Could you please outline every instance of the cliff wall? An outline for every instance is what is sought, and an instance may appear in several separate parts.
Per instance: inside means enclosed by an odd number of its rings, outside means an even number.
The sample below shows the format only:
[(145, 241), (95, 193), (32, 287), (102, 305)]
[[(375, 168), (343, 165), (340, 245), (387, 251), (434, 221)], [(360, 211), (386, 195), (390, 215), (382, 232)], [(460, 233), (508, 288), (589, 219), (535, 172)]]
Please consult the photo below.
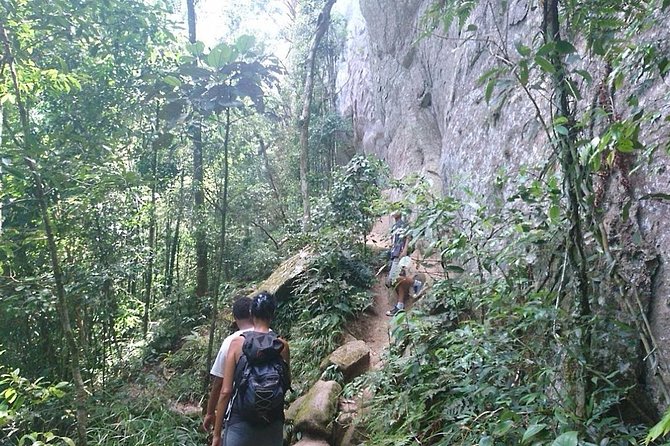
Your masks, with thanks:
[[(497, 172), (512, 174), (522, 165), (544, 165), (550, 155), (544, 130), (536, 117), (536, 108), (520, 88), (511, 86), (505, 101), (495, 97), (487, 104), (484, 89), (477, 81), (486, 71), (498, 65), (491, 41), (503, 42), (513, 49), (516, 42), (529, 43), (538, 36), (541, 14), (532, 0), (511, 0), (505, 14), (501, 14), (499, 1), (483, 2), (471, 16), (470, 23), (477, 27), (476, 37), (466, 31), (437, 32), (430, 37), (420, 38), (422, 17), (432, 0), (340, 0), (338, 7), (347, 16), (349, 38), (345, 56), (339, 74), (340, 112), (352, 120), (356, 145), (361, 152), (374, 154), (387, 161), (396, 179), (417, 172), (429, 179), (437, 192), (458, 194), (464, 186), (484, 197), (490, 196)], [(670, 382), (667, 365), (670, 361), (670, 202), (643, 198), (651, 193), (670, 193), (670, 156), (661, 148), (655, 152), (649, 163), (644, 163), (630, 176), (633, 198), (630, 221), (622, 222), (620, 209), (626, 194), (620, 172), (606, 182), (605, 226), (612, 245), (628, 253), (625, 261), (630, 287), (636, 287), (662, 354), (658, 357), (666, 382)], [(669, 85), (656, 79), (637, 92), (642, 106), (660, 110), (662, 117), (670, 115)], [(667, 130), (650, 126), (642, 129), (641, 139), (647, 144), (668, 139)], [(585, 58), (580, 62), (593, 74), (594, 84), (604, 77), (604, 70), (597, 60)], [(668, 27), (652, 31), (654, 40), (670, 42)], [(546, 114), (549, 104), (540, 93), (535, 98), (539, 109)], [(649, 375), (648, 380), (660, 406), (664, 406), (654, 379)], [(659, 370), (655, 365), (647, 358), (649, 370)]]

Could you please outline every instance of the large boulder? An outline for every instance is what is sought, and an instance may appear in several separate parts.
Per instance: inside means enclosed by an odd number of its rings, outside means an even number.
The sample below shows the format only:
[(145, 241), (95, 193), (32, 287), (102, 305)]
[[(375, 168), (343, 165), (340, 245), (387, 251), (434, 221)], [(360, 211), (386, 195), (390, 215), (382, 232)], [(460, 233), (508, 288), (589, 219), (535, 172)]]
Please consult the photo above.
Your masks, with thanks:
[(293, 418), (295, 430), (307, 434), (322, 438), (331, 438), (333, 425), (337, 410), (338, 397), (342, 389), (341, 385), (334, 381), (317, 381), (294, 410), (296, 415)]
[(303, 405), (306, 395), (302, 395), (295, 400), (289, 407), (285, 414), (285, 420), (289, 422), (293, 422), (295, 421), (299, 411)]
[(267, 291), (276, 295), (279, 300), (290, 293), (291, 286), (297, 278), (305, 272), (313, 256), (309, 250), (304, 249), (286, 260), (264, 281), (257, 287), (253, 294), (262, 291)]
[(327, 367), (333, 363), (344, 375), (345, 382), (349, 382), (356, 377), (366, 372), (370, 366), (370, 349), (364, 341), (360, 340), (348, 342), (340, 347), (331, 354), (322, 365), (322, 368)]

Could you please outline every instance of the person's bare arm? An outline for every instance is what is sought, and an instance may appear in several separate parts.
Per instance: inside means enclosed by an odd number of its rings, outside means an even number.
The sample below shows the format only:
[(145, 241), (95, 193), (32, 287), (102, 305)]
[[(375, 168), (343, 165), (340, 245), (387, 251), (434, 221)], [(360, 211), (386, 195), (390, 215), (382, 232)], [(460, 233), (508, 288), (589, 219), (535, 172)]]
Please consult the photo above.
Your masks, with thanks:
[(279, 338), (285, 346), (281, 352), (281, 355), (287, 366), (288, 380), (289, 384), (291, 381), (291, 376), (290, 359), (290, 355), (289, 346), (287, 341), (281, 338)]
[(221, 389), (222, 388), (223, 378), (219, 377), (215, 375), (211, 375), (211, 387), (208, 400), (206, 412), (203, 421), (202, 426), (205, 431), (210, 431), (213, 427), (215, 418), (215, 411)]
[(223, 418), (233, 392), (233, 385), (235, 368), (241, 354), (244, 337), (239, 337), (231, 342), (225, 362), (223, 380), (216, 407), (215, 414), (214, 434), (212, 446), (219, 446), (221, 434), (223, 427)]

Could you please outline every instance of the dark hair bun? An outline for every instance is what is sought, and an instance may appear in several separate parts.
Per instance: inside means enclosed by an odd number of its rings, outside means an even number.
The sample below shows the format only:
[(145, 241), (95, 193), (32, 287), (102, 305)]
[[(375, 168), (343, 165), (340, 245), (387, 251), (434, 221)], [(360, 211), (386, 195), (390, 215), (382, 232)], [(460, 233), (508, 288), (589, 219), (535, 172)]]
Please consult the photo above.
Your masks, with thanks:
[(254, 296), (251, 308), (251, 313), (254, 317), (268, 321), (272, 320), (274, 316), (276, 308), (276, 300), (273, 294), (266, 291), (262, 291), (255, 296)]

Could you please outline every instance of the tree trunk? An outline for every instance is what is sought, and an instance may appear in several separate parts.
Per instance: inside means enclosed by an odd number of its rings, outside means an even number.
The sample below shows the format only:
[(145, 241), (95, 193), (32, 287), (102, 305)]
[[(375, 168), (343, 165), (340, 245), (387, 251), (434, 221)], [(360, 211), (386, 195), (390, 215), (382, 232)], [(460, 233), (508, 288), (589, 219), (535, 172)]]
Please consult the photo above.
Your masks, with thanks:
[(80, 359), (80, 353), (70, 319), (68, 300), (65, 291), (64, 280), (59, 258), (55, 235), (50, 217), (42, 179), (35, 163), (31, 157), (32, 152), (37, 146), (29, 121), (29, 114), (24, 104), (13, 59), (10, 43), (4, 24), (0, 22), (0, 34), (5, 52), (5, 60), (7, 61), (16, 97), (16, 103), (19, 113), (23, 136), (24, 162), (30, 173), (34, 184), (33, 195), (38, 206), (44, 229), (51, 265), (57, 302), (57, 309), (70, 356), (70, 367), (75, 386), (75, 397), (78, 445), (87, 446), (87, 412), (86, 405), (88, 394), (81, 374)]
[(157, 158), (158, 144), (153, 142), (152, 159), (152, 174), (151, 197), (150, 216), (148, 242), (149, 253), (145, 276), (144, 308), (143, 323), (143, 335), (145, 339), (147, 335), (150, 313), (153, 279), (155, 234), (156, 232), (156, 185), (157, 163)]
[[(574, 271), (573, 277), (576, 285), (578, 313), (575, 330), (578, 335), (575, 341), (581, 360), (572, 360), (576, 364), (568, 366), (571, 376), (571, 397), (575, 405), (575, 413), (581, 420), (587, 416), (587, 405), (593, 390), (592, 373), (589, 369), (592, 357), (590, 350), (592, 328), (591, 324), (592, 312), (590, 298), (591, 294), (590, 283), (587, 270), (588, 260), (585, 251), (584, 231), (583, 226), (588, 224), (588, 216), (582, 214), (581, 203), (586, 201), (582, 187), (577, 146), (578, 132), (575, 128), (575, 118), (570, 106), (566, 69), (562, 57), (556, 49), (549, 54), (550, 61), (554, 68), (553, 81), (554, 94), (552, 95), (555, 109), (558, 115), (566, 118), (567, 135), (556, 135), (559, 159), (563, 175), (563, 190), (568, 199), (568, 218), (570, 222), (570, 228), (566, 246), (571, 267)], [(545, 43), (561, 41), (558, 4), (560, 0), (546, 0), (543, 4), (543, 13), (542, 32)]]
[(178, 214), (177, 214), (174, 231), (174, 235), (170, 244), (170, 248), (167, 271), (166, 274), (165, 297), (169, 298), (172, 292), (174, 275), (175, 271), (177, 254), (179, 243), (179, 236), (184, 204), (184, 193), (183, 188), (184, 178), (184, 174), (182, 171), (180, 181), (180, 194)]
[[(196, 256), (196, 284), (195, 295), (199, 298), (206, 296), (208, 289), (208, 252), (206, 238), (206, 232), (204, 224), (204, 187), (202, 127), (202, 123), (199, 117), (190, 129), (190, 134), (193, 144), (193, 183), (194, 205), (193, 220)], [(187, 8), (189, 41), (192, 45), (196, 43), (196, 20), (194, 0), (187, 0)]]
[(336, 0), (326, 0), (317, 22), (317, 29), (312, 39), (305, 64), (306, 68), (302, 106), (302, 111), (298, 122), (300, 147), (301, 151), (300, 162), (300, 176), (301, 192), (303, 203), (303, 218), (302, 227), (304, 233), (309, 229), (311, 219), (310, 214), (309, 191), (308, 185), (309, 145), (308, 147), (310, 112), (314, 83), (314, 73), (316, 54), (320, 41), (328, 28), (330, 23), (330, 12)]
[(212, 362), (214, 338), (218, 316), (219, 298), (221, 283), (227, 280), (224, 264), (227, 240), (226, 234), (227, 228), (228, 195), (229, 177), (229, 155), (230, 119), (230, 109), (226, 108), (225, 112), (226, 116), (224, 146), (224, 157), (223, 161), (224, 175), (224, 182), (222, 190), (221, 207), (220, 206), (221, 216), (220, 239), (219, 255), (217, 261), (217, 268), (216, 283), (213, 289), (213, 309), (210, 327), (206, 360), (203, 378), (203, 394), (206, 393), (209, 377), (209, 369)]
[(274, 177), (267, 153), (267, 147), (261, 135), (260, 134), (256, 134), (259, 144), (259, 153), (263, 161), (265, 170), (266, 176), (270, 185), (280, 213), (283, 220), (285, 223), (287, 220), (286, 213), (283, 206), (280, 193), (279, 192), (275, 182)]

